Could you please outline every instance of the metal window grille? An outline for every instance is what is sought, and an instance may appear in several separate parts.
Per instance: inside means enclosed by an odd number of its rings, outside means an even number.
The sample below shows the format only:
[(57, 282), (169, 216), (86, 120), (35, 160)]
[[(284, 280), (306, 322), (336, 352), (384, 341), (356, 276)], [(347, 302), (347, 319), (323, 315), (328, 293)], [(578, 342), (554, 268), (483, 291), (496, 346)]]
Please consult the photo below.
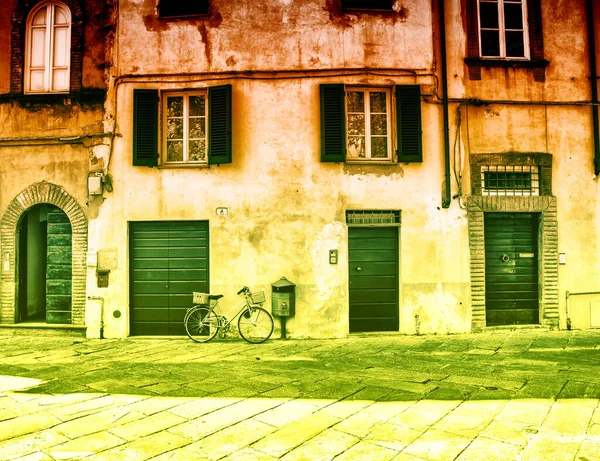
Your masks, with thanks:
[(512, 196), (538, 196), (540, 188), (539, 171), (539, 167), (527, 165), (520, 166), (490, 165), (481, 167), (482, 195)]
[(399, 225), (401, 221), (400, 210), (350, 210), (346, 212), (346, 223), (349, 225), (361, 225), (365, 226), (374, 225)]

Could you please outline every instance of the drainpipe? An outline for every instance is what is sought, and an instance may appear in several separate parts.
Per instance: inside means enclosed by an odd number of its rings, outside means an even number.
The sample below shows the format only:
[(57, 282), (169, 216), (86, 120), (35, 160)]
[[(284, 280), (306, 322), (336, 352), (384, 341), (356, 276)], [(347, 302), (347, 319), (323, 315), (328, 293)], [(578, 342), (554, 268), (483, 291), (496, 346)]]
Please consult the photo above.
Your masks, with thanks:
[(591, 87), (593, 122), (594, 145), (594, 171), (595, 175), (600, 175), (600, 144), (599, 121), (598, 95), (597, 80), (596, 53), (594, 14), (594, 0), (587, 0), (586, 4), (588, 23), (589, 57), (591, 77), (590, 75)]
[(445, 178), (443, 190), (442, 205), (443, 208), (449, 208), (451, 203), (451, 188), (450, 165), (450, 150), (449, 127), (448, 93), (447, 72), (446, 49), (445, 15), (444, 4), (444, 0), (438, 2), (439, 7), (440, 27), (441, 66), (441, 74), (443, 98), (442, 97), (443, 114), (444, 148)]

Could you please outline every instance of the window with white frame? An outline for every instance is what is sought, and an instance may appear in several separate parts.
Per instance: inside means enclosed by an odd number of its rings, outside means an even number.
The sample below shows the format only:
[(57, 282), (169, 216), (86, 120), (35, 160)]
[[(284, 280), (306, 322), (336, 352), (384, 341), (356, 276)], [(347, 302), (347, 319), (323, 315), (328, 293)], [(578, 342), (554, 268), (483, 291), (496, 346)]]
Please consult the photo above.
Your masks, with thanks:
[(25, 77), (25, 93), (34, 93), (68, 92), (70, 84), (70, 52), (71, 14), (69, 8), (64, 4), (55, 0), (42, 3), (32, 10), (27, 21)]
[(347, 160), (366, 160), (381, 161), (390, 160), (392, 151), (390, 132), (390, 89), (357, 88), (348, 88), (346, 95), (347, 137)]
[(183, 92), (181, 93), (165, 93), (163, 100), (164, 128), (164, 163), (207, 163), (207, 92)]
[(488, 58), (529, 59), (529, 49), (527, 25), (527, 7), (526, 0), (478, 0), (479, 36), (480, 56)]

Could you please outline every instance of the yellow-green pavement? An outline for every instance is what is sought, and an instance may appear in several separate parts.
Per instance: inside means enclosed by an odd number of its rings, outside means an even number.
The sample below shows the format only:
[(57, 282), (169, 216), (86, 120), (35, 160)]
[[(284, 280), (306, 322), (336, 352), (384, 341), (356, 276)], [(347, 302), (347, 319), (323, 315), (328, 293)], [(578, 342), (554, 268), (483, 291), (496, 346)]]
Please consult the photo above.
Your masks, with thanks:
[(84, 340), (61, 337), (2, 336), (0, 351), (0, 460), (175, 460), (288, 461), (313, 460), (476, 461), (509, 460), (600, 461), (600, 331), (549, 331), (538, 329), (441, 336), (363, 335), (342, 339), (316, 340), (272, 340), (256, 346), (237, 339), (198, 344), (182, 338), (164, 339)]

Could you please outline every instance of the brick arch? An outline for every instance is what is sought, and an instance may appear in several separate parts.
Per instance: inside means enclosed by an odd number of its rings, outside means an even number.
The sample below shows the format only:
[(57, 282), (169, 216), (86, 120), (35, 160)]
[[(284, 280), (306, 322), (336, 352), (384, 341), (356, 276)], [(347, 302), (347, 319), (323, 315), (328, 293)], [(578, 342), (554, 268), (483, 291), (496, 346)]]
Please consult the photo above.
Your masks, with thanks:
[[(11, 50), (11, 73), (10, 92), (18, 94), (23, 93), (24, 87), (24, 82), (23, 75), (24, 69), (26, 22), (29, 12), (38, 4), (47, 0), (18, 0), (12, 13)], [(67, 5), (71, 12), (71, 52), (70, 75), (70, 93), (81, 91), (82, 79), (82, 64), (84, 33), (83, 25), (85, 18), (85, 12), (79, 0), (58, 0)]]
[(1, 306), (0, 315), (0, 323), (15, 323), (16, 313), (16, 286), (18, 282), (16, 278), (16, 238), (18, 226), (22, 216), (30, 208), (35, 205), (45, 203), (54, 205), (61, 209), (70, 220), (72, 231), (72, 325), (85, 325), (86, 268), (86, 262), (88, 227), (88, 221), (83, 209), (73, 197), (60, 186), (45, 181), (41, 181), (26, 188), (12, 200), (4, 214), (0, 223), (1, 272), (0, 291)]

